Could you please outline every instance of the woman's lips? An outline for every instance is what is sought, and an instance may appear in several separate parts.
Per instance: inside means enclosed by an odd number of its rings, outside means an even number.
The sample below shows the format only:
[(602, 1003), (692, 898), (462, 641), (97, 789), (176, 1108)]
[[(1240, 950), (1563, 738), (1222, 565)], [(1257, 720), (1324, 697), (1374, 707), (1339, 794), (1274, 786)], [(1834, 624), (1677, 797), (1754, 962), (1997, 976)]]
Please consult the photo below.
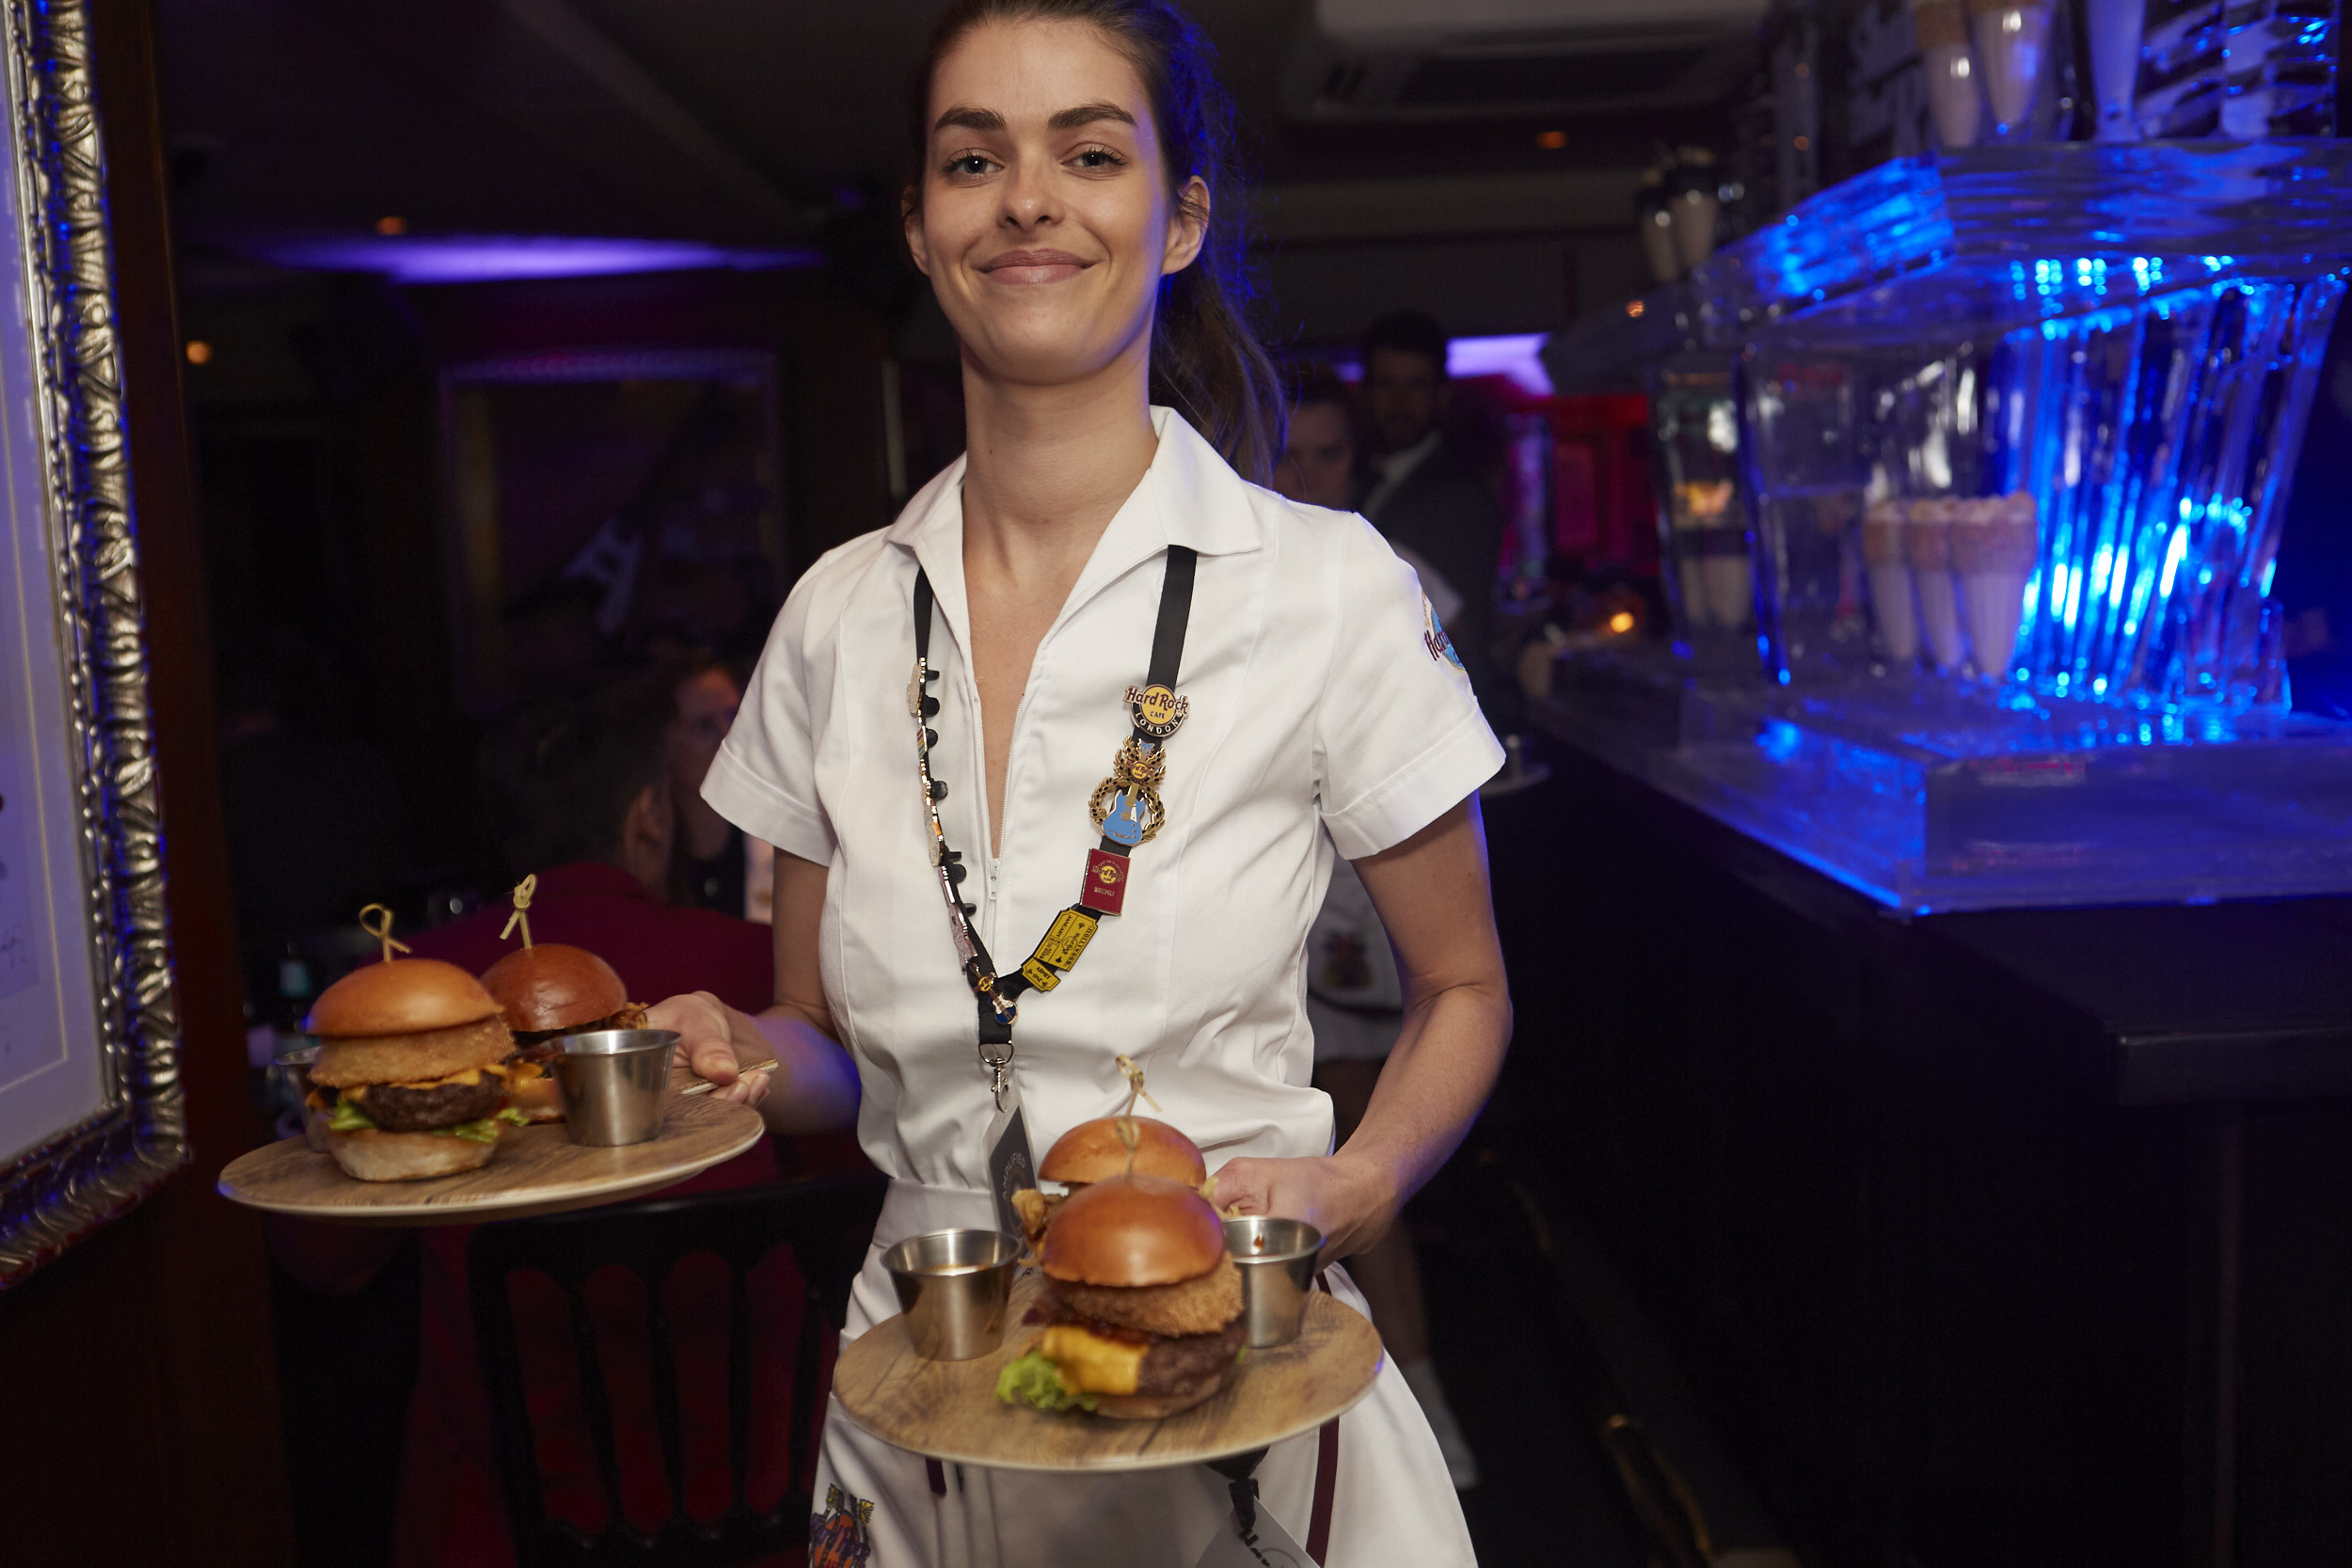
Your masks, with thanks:
[(1044, 284), (1061, 281), (1076, 276), (1091, 264), (1069, 253), (1053, 250), (1022, 250), (1004, 253), (982, 263), (979, 269), (996, 281), (1018, 285)]

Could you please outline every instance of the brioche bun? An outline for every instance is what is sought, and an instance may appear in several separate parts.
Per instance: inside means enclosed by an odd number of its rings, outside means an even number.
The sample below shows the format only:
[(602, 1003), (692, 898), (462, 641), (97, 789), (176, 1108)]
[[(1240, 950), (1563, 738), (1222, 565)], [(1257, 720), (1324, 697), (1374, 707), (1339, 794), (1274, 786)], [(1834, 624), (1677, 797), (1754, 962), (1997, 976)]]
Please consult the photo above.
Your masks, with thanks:
[(304, 1032), (324, 1037), (360, 1037), (419, 1035), (479, 1022), (498, 1015), (500, 1004), (462, 967), (434, 959), (409, 958), (364, 965), (329, 987), (314, 1003)]
[(471, 1171), (487, 1164), (496, 1152), (496, 1144), (427, 1132), (393, 1132), (379, 1131), (337, 1132), (326, 1128), (322, 1117), (320, 1126), (328, 1152), (347, 1175), (362, 1180), (388, 1181), (421, 1180)]
[(1114, 1176), (1078, 1188), (1062, 1203), (1046, 1229), (1040, 1252), (1044, 1274), (1057, 1280), (1093, 1286), (1133, 1287), (1172, 1285), (1209, 1274), (1228, 1258), (1222, 1223), (1216, 1212), (1195, 1188), (1161, 1177)]
[(1038, 1172), (1041, 1179), (1066, 1184), (1092, 1183), (1128, 1172), (1128, 1151), (1117, 1130), (1121, 1119), (1133, 1122), (1137, 1138), (1133, 1168), (1136, 1174), (1162, 1178), (1197, 1188), (1207, 1179), (1204, 1159), (1196, 1145), (1182, 1132), (1163, 1121), (1146, 1117), (1105, 1117), (1079, 1124), (1062, 1134), (1045, 1154)]
[(617, 973), (598, 956), (580, 947), (546, 942), (507, 954), (482, 974), (481, 985), (494, 1000), (509, 1028), (519, 1035), (577, 1029), (607, 1019), (629, 1005), (628, 991)]
[(1221, 1389), (1228, 1374), (1224, 1370), (1208, 1373), (1181, 1392), (1152, 1395), (1127, 1395), (1095, 1394), (1095, 1415), (1116, 1418), (1154, 1420), (1179, 1414), (1204, 1402)]

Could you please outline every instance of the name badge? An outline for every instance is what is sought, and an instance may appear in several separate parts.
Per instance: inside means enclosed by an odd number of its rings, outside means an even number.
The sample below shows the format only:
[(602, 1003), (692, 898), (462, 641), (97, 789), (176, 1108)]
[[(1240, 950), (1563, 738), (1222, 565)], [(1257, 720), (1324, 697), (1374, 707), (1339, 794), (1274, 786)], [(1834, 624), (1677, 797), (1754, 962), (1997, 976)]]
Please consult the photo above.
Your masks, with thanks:
[(987, 1132), (988, 1164), (993, 1196), (1000, 1231), (1018, 1238), (1025, 1230), (1011, 1198), (1015, 1192), (1037, 1187), (1031, 1150), (1016, 1077), (1009, 1087), (1004, 1104), (992, 1121)]

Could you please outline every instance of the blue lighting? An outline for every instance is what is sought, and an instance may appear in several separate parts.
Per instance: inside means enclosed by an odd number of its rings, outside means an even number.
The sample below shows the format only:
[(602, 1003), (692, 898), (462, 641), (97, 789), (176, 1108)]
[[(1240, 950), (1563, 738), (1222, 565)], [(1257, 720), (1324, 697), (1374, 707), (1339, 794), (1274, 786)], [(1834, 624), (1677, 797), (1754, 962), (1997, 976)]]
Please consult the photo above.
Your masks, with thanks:
[[(2189, 531), (2185, 522), (2173, 531), (2163, 562), (2157, 593), (2160, 598), (2170, 598), (2179, 569), (2185, 558)], [(2189, 503), (2185, 499), (2182, 504), (2182, 514), (2185, 520), (2189, 515)]]

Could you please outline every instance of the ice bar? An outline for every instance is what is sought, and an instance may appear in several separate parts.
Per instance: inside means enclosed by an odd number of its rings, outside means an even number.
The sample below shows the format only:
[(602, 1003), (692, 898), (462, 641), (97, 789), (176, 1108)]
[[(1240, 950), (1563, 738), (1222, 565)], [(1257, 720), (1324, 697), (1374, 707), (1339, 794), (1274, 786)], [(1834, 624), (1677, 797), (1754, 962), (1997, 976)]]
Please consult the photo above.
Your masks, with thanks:
[(1820, 195), (1644, 303), (1643, 315), (1686, 326), (1682, 342), (1646, 338), (1674, 650), (1576, 653), (1556, 705), (1562, 728), (1701, 808), (1906, 911), (2352, 890), (2352, 726), (2291, 712), (2272, 585), (2289, 483), (2352, 255), (2352, 142), (2001, 145), (1890, 162)]

